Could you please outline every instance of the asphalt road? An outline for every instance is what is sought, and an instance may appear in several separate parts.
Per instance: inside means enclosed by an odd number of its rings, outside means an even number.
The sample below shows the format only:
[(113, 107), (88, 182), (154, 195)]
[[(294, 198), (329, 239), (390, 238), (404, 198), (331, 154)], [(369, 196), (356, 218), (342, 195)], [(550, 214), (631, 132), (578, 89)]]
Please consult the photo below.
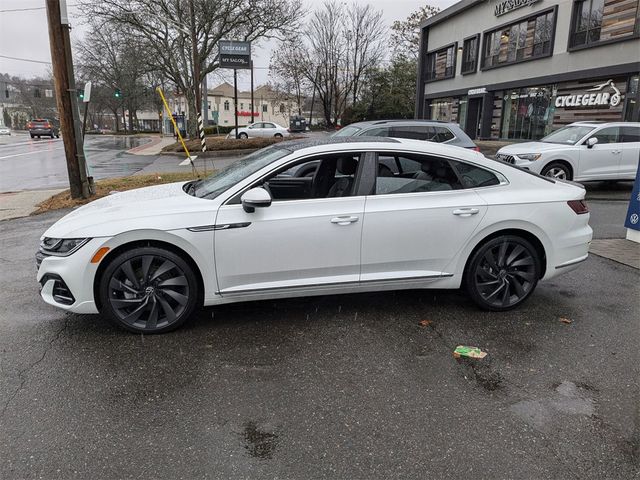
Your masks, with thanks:
[[(594, 255), (577, 270), (542, 285), (522, 308), (503, 314), (479, 312), (461, 292), (415, 291), (258, 302), (206, 309), (180, 331), (160, 336), (131, 335), (112, 327), (98, 316), (68, 315), (43, 303), (38, 296), (33, 255), (41, 232), (63, 214), (58, 212), (0, 223), (0, 421), (0, 478), (68, 478), (327, 478), (334, 479), (417, 478), (630, 479), (639, 474), (640, 443), (638, 401), (640, 397), (638, 271)], [(595, 202), (592, 207), (602, 235), (610, 234), (604, 218), (625, 208), (624, 202)], [(457, 344), (476, 345), (489, 353), (480, 361), (455, 360), (451, 353)]]
[[(31, 139), (28, 134), (15, 134), (10, 137), (0, 137), (0, 192), (20, 190), (63, 188), (68, 187), (68, 177), (62, 139), (37, 138)], [(125, 151), (147, 141), (145, 137), (101, 136), (88, 136), (85, 146), (85, 154), (87, 158), (90, 172), (96, 179), (130, 175), (142, 169), (153, 162), (158, 157), (127, 154)]]

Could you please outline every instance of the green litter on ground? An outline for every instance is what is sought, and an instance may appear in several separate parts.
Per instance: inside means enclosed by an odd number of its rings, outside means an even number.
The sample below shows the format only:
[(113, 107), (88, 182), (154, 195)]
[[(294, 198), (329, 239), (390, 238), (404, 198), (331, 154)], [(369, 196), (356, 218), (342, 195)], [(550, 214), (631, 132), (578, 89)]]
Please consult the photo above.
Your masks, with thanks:
[(452, 354), (456, 358), (464, 357), (480, 359), (484, 358), (488, 354), (477, 347), (458, 345)]

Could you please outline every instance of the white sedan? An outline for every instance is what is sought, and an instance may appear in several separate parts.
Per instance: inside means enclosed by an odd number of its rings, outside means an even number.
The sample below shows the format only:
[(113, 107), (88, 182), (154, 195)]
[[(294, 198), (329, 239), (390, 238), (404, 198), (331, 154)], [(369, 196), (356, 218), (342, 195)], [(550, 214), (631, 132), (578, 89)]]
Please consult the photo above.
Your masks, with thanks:
[[(289, 136), (290, 132), (284, 127), (272, 122), (255, 122), (257, 123), (250, 124), (245, 127), (238, 127), (238, 138), (244, 139), (248, 138), (265, 137), (270, 137), (281, 138)], [(236, 138), (235, 129), (232, 129), (226, 138)]]
[(624, 180), (633, 180), (636, 175), (640, 154), (640, 123), (631, 122), (604, 123), (600, 122), (578, 122), (566, 126), (535, 142), (516, 143), (502, 148), (496, 153), (496, 159), (512, 163), (537, 173), (559, 179), (581, 181)]
[[(502, 311), (518, 306), (532, 293), (538, 282), (571, 270), (587, 258), (592, 232), (583, 188), (572, 183), (545, 178), (461, 148), (412, 140), (340, 138), (283, 142), (250, 154), (216, 175), (200, 180), (144, 188), (107, 196), (69, 213), (43, 233), (37, 259), (42, 298), (49, 304), (75, 313), (101, 313), (114, 322), (132, 332), (164, 332), (178, 327), (201, 306), (262, 299), (403, 289), (458, 288), (463, 284), (472, 299), (483, 309)], [(304, 164), (316, 165), (312, 175), (296, 176)]]

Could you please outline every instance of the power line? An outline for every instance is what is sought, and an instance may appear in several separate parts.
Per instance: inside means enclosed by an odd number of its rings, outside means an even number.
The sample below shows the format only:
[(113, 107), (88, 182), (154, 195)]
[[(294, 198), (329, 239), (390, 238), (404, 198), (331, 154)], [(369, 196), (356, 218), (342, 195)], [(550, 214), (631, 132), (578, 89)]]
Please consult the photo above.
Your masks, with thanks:
[(29, 59), (14, 57), (4, 55), (0, 55), (0, 58), (3, 58), (12, 60), (28, 62), (35, 63), (51, 65), (51, 63), (52, 62)]
[[(33, 11), (46, 9), (46, 6), (41, 6), (39, 7), (32, 7), (24, 8), (8, 9), (0, 10), (0, 13), (22, 12), (27, 11)], [(68, 4), (67, 7), (72, 7), (77, 6), (77, 4)]]

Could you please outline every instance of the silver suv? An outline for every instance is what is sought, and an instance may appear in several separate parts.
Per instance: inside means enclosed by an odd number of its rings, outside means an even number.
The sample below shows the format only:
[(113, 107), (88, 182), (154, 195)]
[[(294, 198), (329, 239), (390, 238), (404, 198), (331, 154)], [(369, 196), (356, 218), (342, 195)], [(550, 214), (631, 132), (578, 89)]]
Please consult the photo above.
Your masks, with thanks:
[(550, 134), (538, 141), (513, 144), (502, 148), (496, 153), (496, 159), (507, 162), (543, 175), (560, 179), (583, 181), (622, 180), (633, 180), (636, 175), (640, 153), (640, 122), (588, 122), (584, 121), (570, 124)]
[(432, 120), (376, 120), (359, 122), (351, 124), (334, 133), (333, 137), (354, 136), (366, 136), (403, 138), (430, 141), (438, 143), (443, 143), (479, 151), (479, 149), (468, 136), (457, 124)]

